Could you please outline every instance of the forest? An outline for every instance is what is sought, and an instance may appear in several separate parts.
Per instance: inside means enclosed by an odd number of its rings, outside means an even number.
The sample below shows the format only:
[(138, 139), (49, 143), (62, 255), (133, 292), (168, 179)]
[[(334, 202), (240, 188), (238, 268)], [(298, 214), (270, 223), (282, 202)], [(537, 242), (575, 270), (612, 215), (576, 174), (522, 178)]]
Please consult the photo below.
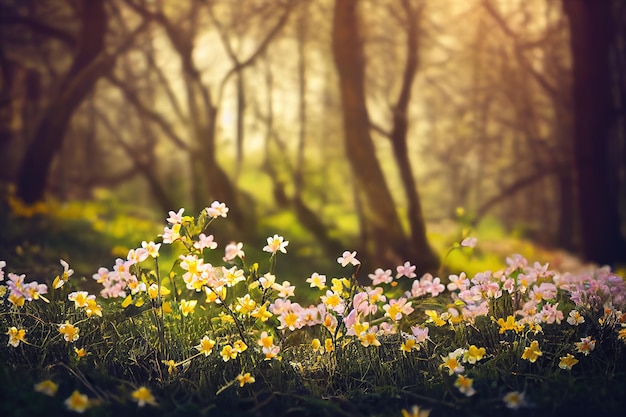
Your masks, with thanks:
[[(487, 381), (519, 349), (524, 366), (538, 359), (536, 323), (543, 323), (544, 362), (559, 361), (562, 343), (609, 340), (599, 361), (578, 372), (626, 386), (625, 342), (626, 273), (626, 1), (609, 0), (0, 0), (0, 282), (0, 333), (8, 335), (0, 386), (7, 385), (13, 372), (27, 369), (31, 379), (55, 377), (98, 397), (90, 406), (120, 413), (128, 405), (80, 374), (95, 369), (118, 379), (98, 381), (108, 388), (124, 379), (151, 403), (178, 404), (175, 413), (162, 408), (163, 415), (195, 415), (236, 398), (242, 413), (287, 409), (283, 415), (306, 415), (304, 403), (321, 415), (429, 415), (422, 409), (409, 411), (412, 399), (443, 416), (461, 412), (473, 389), (466, 375), (432, 366), (418, 375), (421, 361), (446, 356), (473, 366), (484, 358), (491, 364), (472, 378)], [(50, 337), (47, 328), (66, 320), (90, 323), (89, 341), (116, 339), (124, 328), (146, 343), (93, 348), (89, 365), (66, 349), (67, 334)], [(324, 313), (340, 321), (320, 332), (287, 325), (280, 306), (293, 295), (290, 285), (298, 287), (294, 300), (313, 306), (320, 291)], [(219, 372), (211, 364), (195, 369), (196, 356), (232, 345), (237, 337), (249, 350)], [(252, 346), (265, 355), (275, 347), (294, 363), (317, 362), (302, 373), (254, 359)], [(483, 290), (485, 322), (475, 318), (479, 299), (463, 297), (465, 272), (477, 289), (491, 278), (499, 291)], [(510, 388), (558, 378), (548, 370), (522, 382), (515, 378), (529, 370), (511, 363), (510, 374), (498, 376)], [(102, 292), (105, 315), (79, 311), (78, 294)], [(587, 320), (588, 332), (551, 328), (578, 310)], [(219, 331), (187, 318), (191, 313), (215, 320), (229, 315), (234, 327)], [(371, 283), (381, 290), (379, 306), (370, 300), (369, 319), (358, 307), (359, 294), (372, 294)], [(200, 378), (191, 391), (213, 390), (209, 402), (179, 395), (192, 377)], [(382, 364), (378, 372), (341, 364), (351, 354)], [(231, 394), (231, 385), (255, 383), (249, 370), (265, 374), (261, 389)], [(580, 301), (579, 285), (606, 290), (601, 303)], [(482, 397), (470, 404), (475, 415), (490, 415), (492, 397)], [(10, 404), (0, 411), (33, 416), (42, 410)], [(130, 268), (131, 275), (97, 275), (100, 267)], [(415, 392), (385, 375), (400, 372), (404, 382), (417, 377)], [(215, 303), (195, 314), (196, 291)], [(402, 358), (388, 362), (389, 349), (402, 339)], [(530, 295), (543, 315), (528, 322)], [(515, 347), (502, 353), (496, 340), (498, 332)], [(27, 294), (27, 281), (44, 283), (45, 291)], [(595, 404), (614, 411), (623, 405), (600, 398)], [(373, 410), (369, 401), (389, 395), (382, 410)], [(114, 362), (96, 360), (97, 354), (113, 351)], [(228, 265), (211, 281), (213, 267), (223, 261)], [(267, 328), (265, 302), (277, 321)], [(275, 378), (291, 381), (280, 395)], [(129, 355), (134, 359), (126, 371), (118, 362)], [(523, 276), (533, 276), (537, 285), (520, 284)], [(331, 408), (310, 398), (335, 399)], [(612, 362), (611, 376), (595, 372)], [(50, 352), (39, 359), (26, 348)], [(234, 289), (242, 276), (249, 290)], [(35, 308), (39, 295), (52, 303)], [(111, 297), (111, 281), (123, 286)], [(265, 272), (278, 278), (265, 286)], [(301, 359), (301, 345), (314, 348)], [(156, 358), (144, 367), (140, 355)], [(369, 408), (348, 406), (364, 399)], [(172, 302), (172, 318), (162, 312)], [(488, 354), (473, 355), (482, 344)], [(148, 387), (163, 397), (155, 402)], [(375, 382), (360, 390), (373, 373)], [(68, 264), (77, 271), (72, 283)]]

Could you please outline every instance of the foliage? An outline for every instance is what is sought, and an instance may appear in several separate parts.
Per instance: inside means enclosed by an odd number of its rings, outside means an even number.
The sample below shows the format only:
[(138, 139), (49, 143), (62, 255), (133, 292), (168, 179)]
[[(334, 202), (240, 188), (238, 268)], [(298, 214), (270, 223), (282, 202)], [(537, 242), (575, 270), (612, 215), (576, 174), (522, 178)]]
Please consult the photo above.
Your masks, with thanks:
[[(295, 301), (296, 286), (276, 276), (278, 260), (293, 245), (277, 234), (267, 238), (266, 261), (250, 262), (251, 252), (240, 243), (229, 243), (219, 255), (214, 237), (208, 233), (213, 222), (228, 215), (228, 207), (216, 201), (196, 217), (184, 215), (184, 209), (169, 213), (168, 224), (155, 242), (143, 241), (110, 269), (102, 267), (92, 276), (99, 285), (99, 295), (83, 290), (69, 265), (63, 260), (51, 285), (28, 281), (10, 265), (0, 261), (0, 327), (9, 341), (1, 350), (0, 382), (9, 399), (0, 404), (1, 415), (63, 415), (67, 409), (96, 416), (135, 412), (139, 415), (347, 415), (356, 416), (409, 415), (432, 410), (432, 415), (497, 415), (514, 408), (521, 415), (548, 415), (575, 410), (617, 414), (623, 405), (618, 393), (625, 388), (626, 282), (606, 268), (572, 274), (553, 271), (546, 265), (528, 263), (521, 255), (510, 256), (502, 270), (439, 277), (414, 275), (415, 267), (408, 261), (393, 271), (380, 268), (367, 276), (371, 284), (362, 286), (361, 265), (356, 252), (345, 251), (337, 260), (347, 273), (335, 278), (314, 273), (306, 281), (319, 297), (308, 308)], [(450, 253), (474, 250), (477, 241), (469, 236), (453, 245)], [(167, 246), (175, 256), (165, 260), (160, 255)]]

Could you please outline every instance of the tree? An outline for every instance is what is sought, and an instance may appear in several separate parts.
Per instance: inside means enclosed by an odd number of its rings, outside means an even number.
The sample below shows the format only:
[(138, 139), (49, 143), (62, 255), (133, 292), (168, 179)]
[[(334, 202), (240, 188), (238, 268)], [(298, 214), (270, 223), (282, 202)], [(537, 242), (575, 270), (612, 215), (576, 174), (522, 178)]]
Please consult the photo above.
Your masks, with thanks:
[[(107, 30), (107, 14), (104, 7), (104, 0), (80, 1), (80, 30), (76, 37), (78, 48), (71, 65), (58, 86), (58, 91), (44, 111), (38, 124), (20, 167), (17, 180), (18, 196), (27, 203), (33, 203), (42, 199), (46, 186), (46, 181), (53, 158), (61, 146), (70, 120), (75, 111), (93, 89), (97, 81), (113, 68), (117, 56), (131, 44), (134, 35), (127, 38), (112, 54), (105, 51), (105, 37)], [(138, 33), (141, 28), (133, 33)]]
[[(343, 113), (346, 152), (356, 183), (359, 200), (363, 201), (364, 225), (368, 230), (367, 234), (374, 241), (368, 255), (379, 265), (386, 266), (410, 259), (417, 263), (422, 270), (435, 270), (438, 262), (428, 247), (415, 247), (405, 234), (376, 155), (374, 144), (369, 130), (370, 124), (366, 103), (365, 84), (365, 59), (362, 39), (359, 32), (357, 7), (359, 0), (337, 0), (335, 4), (333, 26), (333, 55), (339, 78), (339, 84)], [(398, 124), (396, 119), (397, 130), (396, 135), (399, 152), (402, 152), (402, 145), (406, 132), (406, 125)], [(408, 101), (408, 96), (400, 99), (397, 118), (406, 117), (403, 100)], [(412, 77), (410, 65), (417, 63), (410, 63), (408, 77)]]
[(610, 265), (620, 262), (626, 262), (626, 243), (622, 232), (619, 212), (617, 191), (619, 187), (618, 174), (619, 164), (612, 157), (612, 129), (616, 121), (613, 97), (613, 75), (611, 65), (611, 49), (615, 36), (612, 14), (612, 1), (576, 0), (563, 0), (563, 7), (569, 19), (571, 47), (573, 64), (574, 139), (577, 176), (578, 205), (581, 219), (581, 253), (585, 260)]

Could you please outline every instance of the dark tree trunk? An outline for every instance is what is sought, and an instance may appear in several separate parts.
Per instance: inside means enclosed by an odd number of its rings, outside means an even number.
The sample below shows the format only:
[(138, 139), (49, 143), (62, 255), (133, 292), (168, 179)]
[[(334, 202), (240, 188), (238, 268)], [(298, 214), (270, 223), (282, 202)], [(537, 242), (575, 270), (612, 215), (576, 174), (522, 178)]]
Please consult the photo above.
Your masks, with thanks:
[(412, 257), (411, 245), (404, 233), (393, 201), (377, 158), (374, 145), (369, 130), (369, 118), (366, 106), (365, 85), (365, 60), (362, 41), (359, 34), (357, 12), (358, 0), (337, 0), (335, 3), (333, 29), (333, 54), (339, 77), (339, 84), (343, 110), (346, 154), (358, 187), (363, 193), (366, 203), (362, 208), (370, 234), (375, 241), (375, 250), (367, 256), (381, 266), (390, 266)]
[(30, 204), (42, 199), (47, 184), (47, 178), (54, 155), (60, 149), (69, 123), (74, 112), (92, 90), (98, 79), (111, 69), (114, 63), (114, 56), (102, 55), (107, 21), (103, 0), (82, 1), (82, 24), (79, 36), (79, 48), (70, 69), (61, 84), (58, 94), (44, 112), (25, 155), (20, 168), (17, 181), (18, 195), (23, 201)]
[(419, 21), (423, 6), (416, 10), (409, 0), (403, 0), (403, 6), (407, 16), (407, 26), (406, 59), (401, 90), (393, 114), (393, 127), (390, 138), (392, 142), (392, 147), (407, 201), (408, 209), (408, 217), (411, 230), (411, 241), (414, 253), (420, 255), (413, 259), (423, 271), (436, 271), (439, 266), (439, 259), (428, 243), (426, 235), (426, 229), (416, 182), (412, 170), (407, 143), (408, 127), (408, 110), (413, 84), (418, 68), (418, 51)]
[(614, 36), (611, 7), (612, 2), (592, 0), (563, 0), (564, 9), (569, 18), (573, 68), (574, 131), (575, 161), (577, 172), (576, 182), (578, 194), (578, 204), (581, 223), (581, 243), (582, 255), (585, 260), (610, 265), (626, 261), (626, 244), (621, 233), (617, 188), (617, 166), (611, 164), (611, 127), (616, 119), (612, 94), (613, 86), (610, 62), (611, 45)]

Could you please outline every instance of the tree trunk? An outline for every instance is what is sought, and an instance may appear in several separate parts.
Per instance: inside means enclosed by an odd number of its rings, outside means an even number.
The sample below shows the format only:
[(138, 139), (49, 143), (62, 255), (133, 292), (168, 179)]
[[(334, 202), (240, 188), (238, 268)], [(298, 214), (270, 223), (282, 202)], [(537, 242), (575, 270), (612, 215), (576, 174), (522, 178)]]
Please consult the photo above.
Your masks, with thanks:
[(45, 110), (35, 131), (33, 139), (28, 148), (19, 170), (17, 184), (19, 197), (28, 204), (33, 203), (42, 199), (46, 186), (46, 180), (54, 156), (61, 147), (66, 130), (73, 113), (93, 89), (98, 79), (111, 69), (115, 61), (113, 56), (101, 54), (104, 44), (107, 20), (103, 0), (83, 1), (82, 20), (79, 42), (79, 48), (72, 65), (61, 84), (58, 95)]
[(366, 106), (365, 87), (365, 60), (362, 41), (359, 35), (357, 19), (357, 0), (337, 0), (335, 3), (333, 29), (333, 52), (335, 64), (338, 71), (340, 92), (343, 110), (346, 154), (358, 187), (364, 194), (366, 201), (363, 208), (365, 219), (369, 226), (375, 241), (375, 251), (366, 255), (380, 266), (396, 265), (412, 256), (410, 243), (405, 236), (390, 193), (376, 156), (375, 148), (369, 130), (369, 118)]
[(573, 84), (575, 161), (577, 172), (576, 182), (578, 194), (578, 204), (581, 223), (581, 243), (582, 255), (585, 260), (610, 265), (626, 261), (626, 244), (621, 229), (618, 205), (617, 184), (617, 165), (611, 165), (610, 151), (611, 133), (615, 112), (612, 96), (613, 85), (610, 64), (611, 43), (614, 35), (611, 10), (611, 2), (591, 0), (563, 0), (564, 9), (569, 18), (571, 44), (573, 63)]
[(416, 182), (413, 173), (410, 161), (407, 143), (408, 127), (408, 109), (411, 97), (411, 92), (418, 67), (418, 43), (419, 29), (418, 24), (422, 8), (416, 9), (411, 5), (409, 0), (403, 0), (403, 6), (407, 15), (408, 26), (407, 27), (406, 60), (401, 91), (393, 112), (393, 127), (390, 138), (395, 159), (400, 175), (408, 205), (408, 217), (411, 230), (411, 238), (412, 248), (417, 257), (413, 259), (423, 271), (436, 271), (439, 266), (439, 259), (428, 243), (426, 235), (426, 229)]

